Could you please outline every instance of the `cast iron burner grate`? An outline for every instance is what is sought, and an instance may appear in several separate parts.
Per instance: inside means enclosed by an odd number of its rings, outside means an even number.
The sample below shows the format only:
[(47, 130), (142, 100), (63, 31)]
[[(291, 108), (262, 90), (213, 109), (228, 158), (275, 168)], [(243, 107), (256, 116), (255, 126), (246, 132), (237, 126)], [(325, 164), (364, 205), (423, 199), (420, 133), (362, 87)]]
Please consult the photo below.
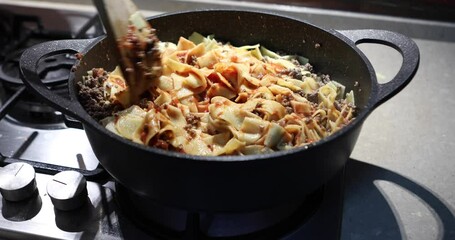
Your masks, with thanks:
[[(0, 167), (19, 161), (31, 164), (38, 173), (55, 174), (62, 171), (71, 170), (80, 172), (89, 179), (106, 178), (106, 173), (101, 167), (91, 170), (87, 170), (80, 168), (75, 168), (37, 161), (22, 159), (20, 157), (35, 139), (38, 133), (37, 129), (51, 130), (55, 129), (66, 128), (63, 115), (27, 91), (20, 78), (19, 61), (21, 55), (24, 50), (36, 44), (53, 40), (76, 38), (89, 38), (103, 34), (103, 29), (97, 15), (89, 19), (79, 30), (75, 35), (70, 32), (54, 32), (44, 29), (39, 17), (20, 15), (0, 10), (0, 44), (0, 120), (12, 122), (13, 126), (24, 126), (34, 130), (20, 145), (13, 156), (6, 156), (0, 151)], [(45, 57), (39, 63), (39, 75), (47, 86), (61, 95), (67, 97), (67, 80), (73, 64), (77, 60), (73, 53), (58, 53), (60, 54)], [(93, 27), (95, 31), (89, 34), (88, 30)]]
[(253, 212), (231, 213), (213, 213), (191, 212), (159, 205), (153, 201), (136, 195), (127, 190), (118, 183), (116, 187), (117, 200), (122, 212), (145, 232), (159, 239), (185, 239), (189, 240), (198, 239), (219, 239), (230, 240), (236, 239), (240, 240), (263, 239), (281, 239), (290, 233), (298, 229), (300, 225), (305, 224), (308, 219), (312, 217), (321, 205), (324, 194), (324, 187), (319, 188), (303, 200), (292, 202), (268, 209)]
[[(8, 112), (8, 119), (17, 123), (36, 128), (52, 129), (64, 127), (63, 123), (64, 119), (61, 113), (50, 107), (40, 99), (25, 91), (21, 96), (20, 100), (16, 103), (15, 107)], [(66, 82), (72, 66), (76, 60), (75, 54), (62, 53), (57, 55), (47, 57), (41, 61), (39, 71), (40, 75), (44, 82), (52, 85), (51, 88), (59, 94), (63, 96), (67, 96), (67, 87)], [(14, 95), (23, 85), (19, 75), (19, 61), (23, 50), (21, 49), (10, 54), (0, 66), (0, 79), (3, 80), (4, 92), (3, 96), (0, 100), (4, 101)]]
[(237, 213), (221, 213), (193, 212), (161, 205), (145, 197), (138, 196), (117, 183), (115, 187), (116, 191), (116, 201), (119, 208), (119, 213), (148, 235), (151, 239), (192, 240), (196, 239), (207, 240), (261, 240), (265, 239), (282, 240), (318, 240), (322, 239), (333, 240), (340, 238), (344, 187), (344, 168), (324, 185), (310, 194), (304, 199), (286, 203), (280, 206), (260, 211)]
[[(1, 23), (0, 28), (4, 30), (4, 35), (0, 37), (0, 42), (3, 43), (0, 47), (0, 80), (3, 84), (3, 91), (0, 95), (0, 102), (4, 102), (14, 96), (16, 92), (21, 93), (16, 97), (20, 100), (14, 101), (15, 107), (8, 110), (8, 119), (16, 123), (35, 128), (48, 129), (53, 129), (64, 128), (64, 116), (59, 112), (50, 107), (40, 99), (29, 93), (23, 90), (23, 84), (20, 78), (19, 67), (20, 56), (24, 50), (36, 44), (53, 40), (63, 39), (93, 37), (86, 32), (93, 26), (95, 27), (95, 35), (101, 34), (102, 30), (97, 16), (92, 17), (74, 36), (69, 32), (52, 32), (44, 29), (39, 18), (32, 16), (28, 16), (13, 14), (6, 12), (2, 12)], [(58, 53), (58, 54), (45, 57), (40, 61), (38, 71), (40, 77), (51, 89), (63, 96), (67, 96), (67, 80), (72, 67), (77, 59), (73, 53)]]
[[(43, 81), (47, 83), (60, 84), (66, 82), (72, 66), (75, 62), (76, 58), (74, 54), (64, 53), (51, 56), (45, 58), (40, 62), (38, 71), (40, 76)], [(42, 42), (50, 41), (51, 38), (36, 36), (31, 35), (29, 41), (25, 45), (25, 46), (6, 55), (4, 60), (1, 64), (0, 71), (0, 79), (8, 83), (15, 85), (22, 85), (22, 81), (20, 78), (19, 67), (19, 63), (20, 57), (23, 51), (29, 47)]]

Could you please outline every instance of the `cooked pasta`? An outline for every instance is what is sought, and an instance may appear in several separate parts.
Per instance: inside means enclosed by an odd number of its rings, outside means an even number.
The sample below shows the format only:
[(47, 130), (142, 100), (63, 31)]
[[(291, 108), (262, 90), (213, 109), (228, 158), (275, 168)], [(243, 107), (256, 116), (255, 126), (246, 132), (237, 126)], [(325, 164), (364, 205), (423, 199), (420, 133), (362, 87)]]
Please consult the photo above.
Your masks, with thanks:
[(102, 100), (123, 109), (98, 118), (107, 129), (123, 137), (144, 145), (195, 155), (242, 155), (267, 153), (306, 145), (319, 140), (337, 131), (355, 118), (355, 105), (353, 91), (345, 93), (345, 87), (323, 74), (315, 74), (307, 59), (297, 56), (279, 55), (259, 45), (236, 47), (228, 43), (220, 43), (211, 36), (204, 37), (194, 32), (189, 38), (181, 37), (177, 44), (166, 42), (160, 42), (162, 74), (158, 80), (153, 82), (148, 94), (139, 105), (129, 106), (126, 97), (128, 89), (120, 72), (116, 70), (108, 74), (101, 69), (94, 69), (82, 82), (92, 80), (99, 76), (104, 76), (97, 79), (103, 92)]

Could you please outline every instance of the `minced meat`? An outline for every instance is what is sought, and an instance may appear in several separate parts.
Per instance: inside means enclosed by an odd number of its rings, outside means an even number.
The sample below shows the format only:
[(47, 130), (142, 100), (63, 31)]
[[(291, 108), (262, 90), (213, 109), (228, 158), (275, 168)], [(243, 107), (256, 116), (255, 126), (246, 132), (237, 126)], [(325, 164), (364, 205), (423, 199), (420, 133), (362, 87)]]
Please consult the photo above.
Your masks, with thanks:
[(108, 72), (107, 72), (102, 69), (92, 69), (92, 75), (87, 76), (84, 80), (77, 83), (78, 88), (79, 92), (79, 96), (80, 102), (89, 115), (95, 119), (100, 120), (106, 117), (111, 116), (116, 112), (120, 111), (123, 107), (121, 105), (112, 103), (104, 97), (104, 92), (103, 83), (108, 76)]

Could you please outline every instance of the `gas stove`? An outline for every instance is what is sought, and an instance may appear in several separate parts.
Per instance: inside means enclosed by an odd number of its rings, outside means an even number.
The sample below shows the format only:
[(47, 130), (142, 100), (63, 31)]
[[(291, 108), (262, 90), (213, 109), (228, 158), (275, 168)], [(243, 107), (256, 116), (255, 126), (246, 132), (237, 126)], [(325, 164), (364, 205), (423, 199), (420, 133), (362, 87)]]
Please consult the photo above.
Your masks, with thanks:
[[(339, 174), (325, 187), (301, 202), (253, 213), (223, 214), (194, 213), (151, 204), (147, 211), (130, 202), (144, 202), (140, 198), (122, 193), (123, 189), (114, 182), (98, 163), (82, 130), (67, 127), (65, 116), (40, 104), (32, 109), (45, 109), (47, 113), (35, 113), (23, 115), (45, 115), (45, 121), (28, 118), (14, 112), (21, 108), (18, 100), (27, 95), (26, 89), (8, 81), (0, 81), (0, 163), (2, 167), (15, 162), (28, 163), (34, 165), (36, 188), (27, 199), (20, 201), (9, 201), (0, 196), (0, 239), (205, 239), (210, 238), (229, 239), (228, 235), (240, 234), (245, 239), (263, 238), (268, 239), (373, 239), (455, 239), (455, 200), (453, 187), (455, 162), (453, 161), (455, 137), (449, 130), (453, 128), (454, 110), (453, 92), (455, 24), (448, 22), (336, 11), (329, 11), (308, 7), (294, 7), (282, 4), (263, 4), (241, 1), (182, 0), (175, 1), (137, 0), (139, 7), (147, 10), (145, 16), (174, 11), (215, 8), (231, 8), (270, 11), (304, 20), (330, 29), (350, 29), (373, 28), (399, 32), (414, 39), (421, 52), (421, 66), (414, 79), (402, 92), (374, 111), (364, 124), (358, 141), (344, 172)], [(88, 37), (81, 29), (94, 15), (95, 9), (91, 6), (91, 0), (81, 0), (77, 6), (68, 0), (60, 0), (45, 4), (38, 1), (15, 1), (5, 0), (0, 3), (0, 9), (27, 16), (39, 16), (44, 30), (59, 34), (50, 38), (95, 37), (98, 33), (91, 26)], [(63, 211), (55, 207), (46, 186), (59, 173), (75, 170), (85, 177), (88, 197), (77, 210)], [(393, 76), (400, 63), (389, 49), (377, 48), (360, 44), (361, 49), (371, 61), (380, 80), (385, 81)], [(6, 15), (2, 12), (0, 16), (0, 29), (2, 33), (16, 29), (2, 23)], [(27, 17), (26, 26), (36, 27), (31, 18)], [(0, 47), (13, 38), (5, 39), (0, 35)], [(5, 55), (1, 51), (0, 63), (4, 64)], [(73, 56), (62, 56), (68, 62)], [(279, 236), (271, 235), (276, 230)], [(421, 13), (428, 14), (427, 8)], [(6, 18), (9, 24), (12, 18)]]
[[(339, 239), (340, 233), (343, 201), (344, 171), (337, 174), (335, 178), (304, 199), (271, 208), (252, 212), (220, 213), (195, 212), (160, 205), (148, 199), (132, 194), (114, 181), (98, 162), (82, 129), (70, 128), (74, 121), (50, 107), (40, 99), (27, 92), (19, 77), (18, 60), (23, 50), (38, 43), (51, 40), (74, 38), (93, 38), (104, 33), (95, 14), (89, 14), (76, 31), (52, 31), (44, 27), (39, 16), (23, 15), (5, 11), (1, 24), (7, 34), (1, 37), (2, 44), (0, 67), (0, 185), (0, 238), (17, 239), (221, 239)], [(66, 96), (66, 81), (70, 70), (76, 59), (72, 54), (63, 53), (55, 56), (49, 56), (41, 61), (39, 71), (42, 81), (62, 96)]]

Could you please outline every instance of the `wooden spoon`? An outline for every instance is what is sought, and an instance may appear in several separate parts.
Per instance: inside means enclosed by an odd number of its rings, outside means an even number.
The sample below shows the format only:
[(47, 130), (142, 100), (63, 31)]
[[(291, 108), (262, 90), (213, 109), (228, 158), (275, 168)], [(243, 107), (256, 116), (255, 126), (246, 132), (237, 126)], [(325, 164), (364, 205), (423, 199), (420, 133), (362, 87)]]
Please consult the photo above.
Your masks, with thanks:
[(129, 99), (129, 104), (137, 104), (149, 89), (151, 85), (161, 74), (161, 62), (157, 44), (159, 41), (155, 34), (155, 30), (150, 25), (144, 18), (134, 3), (130, 0), (93, 0), (107, 33), (107, 40), (116, 58), (119, 59), (119, 64), (128, 87)]

